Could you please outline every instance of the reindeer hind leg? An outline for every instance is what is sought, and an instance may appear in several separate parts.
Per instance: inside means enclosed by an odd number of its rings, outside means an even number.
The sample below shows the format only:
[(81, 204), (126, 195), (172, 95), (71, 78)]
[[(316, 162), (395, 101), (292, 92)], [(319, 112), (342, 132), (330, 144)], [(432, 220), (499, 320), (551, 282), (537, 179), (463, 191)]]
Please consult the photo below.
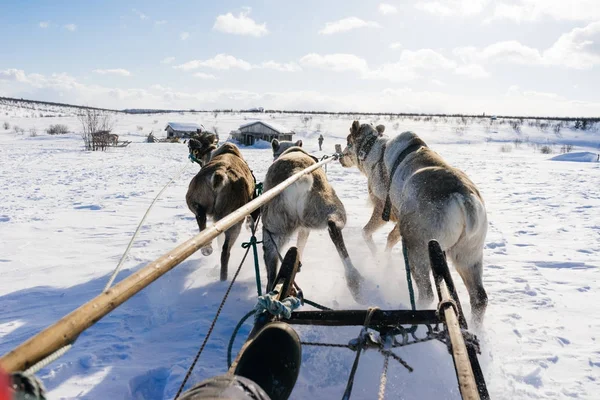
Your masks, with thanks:
[(347, 284), (354, 298), (357, 302), (361, 302), (360, 287), (364, 280), (364, 279), (360, 273), (353, 265), (348, 254), (344, 241), (342, 233), (334, 221), (330, 220), (328, 222), (328, 228), (330, 236), (344, 265)]

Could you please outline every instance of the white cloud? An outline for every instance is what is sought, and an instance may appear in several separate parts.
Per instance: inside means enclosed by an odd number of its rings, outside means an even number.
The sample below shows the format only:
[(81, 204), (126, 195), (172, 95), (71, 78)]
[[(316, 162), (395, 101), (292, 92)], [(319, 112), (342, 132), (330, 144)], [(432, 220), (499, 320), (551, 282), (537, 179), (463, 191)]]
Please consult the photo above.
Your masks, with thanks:
[(331, 95), (316, 91), (276, 91), (259, 93), (241, 90), (224, 90), (193, 92), (177, 92), (170, 88), (155, 84), (146, 89), (136, 88), (114, 88), (79, 83), (76, 79), (65, 74), (55, 74), (48, 76), (33, 73), (27, 74), (20, 69), (0, 70), (0, 87), (6, 96), (19, 97), (24, 91), (35, 98), (53, 100), (60, 97), (63, 102), (111, 108), (202, 108), (206, 109), (223, 108), (244, 109), (260, 104), (266, 108), (341, 111), (355, 110), (365, 112), (396, 112), (403, 110), (418, 112), (463, 113), (479, 113), (483, 110), (493, 110), (493, 113), (505, 115), (597, 116), (600, 102), (587, 102), (568, 99), (558, 94), (525, 90), (514, 87), (507, 93), (493, 93), (489, 95), (453, 94), (437, 91), (416, 91), (406, 88), (389, 88), (382, 90), (347, 94)]
[(211, 59), (205, 60), (193, 60), (180, 65), (174, 66), (175, 69), (190, 70), (205, 67), (213, 69), (222, 70), (236, 69), (249, 70), (253, 68), (250, 63), (241, 59), (238, 59), (230, 55), (224, 54), (219, 54)]
[(262, 63), (261, 63), (259, 68), (277, 70), (277, 71), (288, 72), (296, 72), (301, 71), (301, 69), (299, 65), (295, 63), (280, 63), (273, 61), (267, 61)]
[(453, 53), (466, 63), (508, 63), (532, 65), (559, 66), (576, 69), (589, 69), (600, 64), (600, 22), (594, 22), (582, 28), (576, 28), (560, 36), (551, 47), (543, 51), (524, 45), (516, 41), (506, 41), (493, 44), (481, 49), (473, 47), (464, 47), (455, 49)]
[(530, 21), (537, 21), (546, 18), (551, 18), (556, 20), (583, 21), (594, 21), (600, 19), (600, 2), (597, 0), (518, 0), (511, 3), (499, 2), (495, 5), (493, 19), (510, 19), (517, 22)]
[(445, 83), (441, 81), (436, 79), (432, 79), (431, 82), (433, 84), (437, 86), (446, 86), (446, 84)]
[(93, 72), (98, 74), (105, 75), (114, 75), (127, 76), (131, 76), (131, 75), (130, 71), (120, 68), (116, 68), (118, 69), (97, 69), (93, 70)]
[(425, 71), (447, 71), (475, 78), (488, 77), (487, 73), (480, 65), (468, 64), (460, 65), (456, 62), (431, 49), (421, 49), (416, 51), (402, 50), (398, 62), (383, 63), (374, 68), (370, 68), (366, 60), (352, 54), (330, 54), (322, 55), (314, 53), (306, 55), (300, 59), (300, 64), (307, 68), (315, 68), (337, 72), (350, 71), (358, 73), (362, 79), (383, 80), (394, 82), (406, 82), (415, 80), (421, 77)]
[(398, 12), (397, 7), (387, 3), (380, 3), (378, 8), (380, 13), (384, 14), (385, 15), (391, 14), (395, 14)]
[(368, 72), (363, 78), (368, 79), (387, 80), (393, 82), (408, 82), (420, 78), (423, 71), (430, 70), (452, 70), (456, 67), (456, 63), (441, 54), (430, 49), (421, 49), (416, 51), (406, 50), (402, 51), (399, 61), (394, 63), (384, 63), (377, 68)]
[(381, 26), (377, 22), (371, 21), (365, 21), (359, 18), (355, 17), (349, 17), (337, 21), (331, 22), (327, 22), (322, 30), (319, 31), (320, 34), (333, 34), (337, 33), (346, 32), (354, 29), (368, 27), (373, 27), (377, 28)]
[(460, 58), (463, 62), (501, 62), (525, 64), (534, 64), (541, 63), (542, 57), (538, 50), (524, 45), (516, 41), (503, 41), (488, 46), (480, 50), (474, 47), (462, 47), (454, 49), (454, 54)]
[(389, 48), (394, 50), (399, 49), (403, 46), (402, 45), (400, 42), (394, 42), (389, 45)]
[(141, 20), (145, 20), (148, 19), (148, 16), (141, 12), (136, 9), (132, 9), (132, 10)]
[(181, 40), (184, 41), (188, 39), (190, 35), (188, 32), (181, 32), (180, 35), (179, 34)]
[(429, 13), (444, 16), (472, 16), (481, 13), (489, 1), (490, 0), (419, 0), (415, 5), (416, 8)]
[(162, 62), (160, 63), (165, 64), (171, 64), (174, 60), (175, 62), (175, 57), (166, 57), (160, 61)]
[(194, 73), (193, 76), (201, 79), (208, 80), (215, 80), (216, 78), (214, 75), (200, 72), (196, 72), (198, 73)]
[(556, 42), (548, 49), (543, 53), (544, 61), (549, 64), (558, 65), (576, 69), (589, 69), (600, 64), (600, 21), (589, 24), (583, 28), (576, 28), (571, 31), (560, 36)]
[(203, 67), (219, 70), (239, 69), (243, 70), (260, 69), (269, 69), (284, 72), (297, 72), (301, 70), (300, 66), (295, 63), (281, 63), (271, 60), (254, 65), (246, 61), (227, 54), (219, 54), (211, 59), (203, 60), (193, 60), (180, 65), (174, 66), (176, 69), (189, 70), (197, 69)]
[(64, 25), (64, 28), (70, 31), (75, 31), (77, 29), (77, 25), (71, 23), (71, 24)]
[(248, 16), (250, 10), (249, 7), (246, 11), (240, 12), (238, 16), (234, 16), (231, 12), (217, 17), (213, 26), (213, 30), (231, 34), (252, 36), (257, 37), (266, 36), (269, 32), (265, 23), (259, 24), (249, 17)]
[(322, 69), (336, 72), (351, 71), (366, 73), (369, 69), (366, 61), (358, 56), (351, 54), (332, 54), (322, 55), (314, 53), (306, 55), (300, 59), (300, 64), (305, 67)]
[(11, 81), (24, 82), (29, 82), (28, 78), (23, 70), (11, 69), (8, 69), (4, 70), (0, 70), (0, 79), (3, 80)]
[(486, 78), (491, 75), (484, 69), (484, 67), (478, 64), (467, 64), (465, 65), (461, 65), (456, 68), (455, 73), (461, 75), (467, 76), (471, 78)]
[(154, 24), (158, 26), (160, 25), (164, 25), (168, 23), (167, 22), (166, 20), (156, 20)]
[(43, 21), (39, 23), (39, 27), (44, 29), (49, 27), (49, 21)]

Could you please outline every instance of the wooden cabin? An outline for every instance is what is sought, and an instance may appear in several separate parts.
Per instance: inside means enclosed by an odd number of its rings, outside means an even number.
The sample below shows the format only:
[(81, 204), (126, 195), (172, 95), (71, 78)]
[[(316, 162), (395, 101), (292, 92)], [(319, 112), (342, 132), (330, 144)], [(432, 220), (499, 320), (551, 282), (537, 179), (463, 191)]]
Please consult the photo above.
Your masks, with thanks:
[(232, 131), (230, 134), (232, 138), (236, 140), (241, 144), (249, 146), (254, 144), (258, 139), (270, 142), (274, 139), (291, 141), (295, 132), (288, 128), (282, 125), (270, 122), (259, 120), (254, 121), (242, 125), (236, 130)]
[(194, 134), (199, 132), (203, 132), (205, 129), (203, 125), (194, 123), (188, 123), (168, 122), (168, 123), (164, 130), (167, 131), (167, 138), (174, 137), (185, 138), (190, 137)]

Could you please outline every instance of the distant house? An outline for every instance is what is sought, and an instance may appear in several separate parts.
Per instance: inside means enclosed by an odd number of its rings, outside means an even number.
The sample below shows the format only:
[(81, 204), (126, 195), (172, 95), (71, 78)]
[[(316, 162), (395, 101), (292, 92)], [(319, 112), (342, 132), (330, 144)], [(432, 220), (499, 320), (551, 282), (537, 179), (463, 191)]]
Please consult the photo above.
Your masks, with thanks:
[(204, 131), (205, 129), (203, 125), (194, 123), (188, 123), (168, 122), (166, 128), (165, 126), (165, 131), (167, 131), (167, 137), (189, 137), (195, 133)]
[(285, 126), (275, 123), (258, 120), (241, 125), (238, 129), (231, 132), (232, 138), (245, 145), (252, 145), (259, 139), (269, 142), (276, 138), (279, 140), (291, 140), (295, 132)]

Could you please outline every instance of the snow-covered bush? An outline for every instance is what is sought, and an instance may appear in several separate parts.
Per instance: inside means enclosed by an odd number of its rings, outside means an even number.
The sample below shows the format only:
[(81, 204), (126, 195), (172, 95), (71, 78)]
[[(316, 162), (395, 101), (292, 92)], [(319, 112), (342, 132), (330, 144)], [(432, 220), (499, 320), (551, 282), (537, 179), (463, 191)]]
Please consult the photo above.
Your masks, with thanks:
[(46, 133), (50, 135), (64, 134), (68, 133), (69, 130), (67, 126), (63, 124), (53, 124), (55, 125), (51, 125), (46, 129)]

